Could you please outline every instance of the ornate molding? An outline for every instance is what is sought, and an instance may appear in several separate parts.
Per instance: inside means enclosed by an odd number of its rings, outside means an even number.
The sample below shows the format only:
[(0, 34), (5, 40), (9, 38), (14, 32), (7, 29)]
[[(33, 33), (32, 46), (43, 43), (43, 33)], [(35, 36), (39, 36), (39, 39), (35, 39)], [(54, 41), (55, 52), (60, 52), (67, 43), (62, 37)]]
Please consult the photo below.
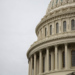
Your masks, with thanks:
[[(59, 34), (58, 35), (56, 34), (56, 36), (55, 35), (54, 36), (49, 38), (48, 36), (47, 38), (44, 39), (36, 42), (29, 49), (27, 53), (27, 57), (31, 56), (33, 54), (33, 52), (35, 52), (38, 51), (44, 48), (49, 46), (52, 46), (56, 44), (62, 44), (62, 43), (70, 43), (70, 42), (75, 42), (74, 40), (75, 40), (75, 32), (72, 33), (72, 32), (70, 33), (67, 32), (67, 33), (64, 34)], [(60, 40), (63, 40), (63, 41), (60, 41)], [(47, 43), (49, 43), (48, 45)], [(46, 46), (45, 46), (46, 43)], [(68, 40), (68, 39), (70, 39)], [(66, 40), (64, 41), (64, 40)], [(53, 43), (51, 44), (51, 43)], [(32, 53), (30, 54), (30, 53)], [(54, 38), (53, 38), (54, 37)], [(57, 41), (57, 42), (56, 41)], [(56, 43), (55, 42), (56, 42)], [(43, 46), (44, 45), (44, 46)]]

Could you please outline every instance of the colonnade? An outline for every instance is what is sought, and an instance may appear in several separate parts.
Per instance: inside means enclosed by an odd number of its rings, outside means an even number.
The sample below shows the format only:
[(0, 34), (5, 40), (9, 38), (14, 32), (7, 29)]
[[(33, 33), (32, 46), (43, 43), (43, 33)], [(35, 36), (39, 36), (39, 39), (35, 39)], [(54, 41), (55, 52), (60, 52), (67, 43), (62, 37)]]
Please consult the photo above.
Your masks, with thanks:
[[(59, 50), (59, 64), (58, 63), (58, 45), (55, 45), (54, 48), (54, 54), (55, 54), (54, 56), (52, 51), (51, 54), (51, 71), (56, 71), (61, 70), (61, 54)], [(29, 73), (28, 71), (29, 75), (37, 75), (36, 69), (37, 71), (37, 65), (36, 67), (37, 63), (36, 65), (37, 61), (36, 62), (37, 58), (37, 54), (35, 52), (33, 56), (34, 58), (34, 73), (32, 73), (32, 60), (33, 60), (32, 56), (30, 57), (29, 64)], [(49, 72), (49, 54), (50, 48), (47, 47), (46, 50), (46, 63), (45, 72)], [(42, 59), (43, 53), (42, 55), (43, 50), (40, 50), (39, 53), (39, 74), (43, 73), (42, 70), (42, 63), (43, 63)], [(68, 69), (68, 58), (67, 60), (68, 56), (68, 51), (67, 44), (64, 44), (65, 51), (64, 49), (65, 53), (65, 69)], [(58, 66), (58, 64), (59, 65), (59, 69)], [(53, 59), (54, 57), (54, 61)]]

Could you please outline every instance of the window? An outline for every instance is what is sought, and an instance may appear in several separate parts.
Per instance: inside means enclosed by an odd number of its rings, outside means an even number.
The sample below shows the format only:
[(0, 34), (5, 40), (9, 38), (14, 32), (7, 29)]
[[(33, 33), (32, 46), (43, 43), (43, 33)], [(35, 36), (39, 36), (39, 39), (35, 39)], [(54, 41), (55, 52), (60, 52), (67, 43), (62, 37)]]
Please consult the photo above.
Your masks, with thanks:
[(45, 36), (47, 36), (47, 28), (45, 28)]
[(71, 20), (71, 30), (75, 30), (75, 20), (73, 20), (75, 19)]
[(75, 67), (75, 50), (72, 50), (71, 54), (72, 60), (72, 67)]
[(63, 32), (67, 31), (66, 30), (66, 21), (64, 21), (63, 24)]
[(58, 2), (58, 0), (56, 0), (56, 5)]
[(59, 33), (59, 25), (60, 24), (56, 23), (56, 33)]
[(52, 35), (52, 25), (50, 25), (50, 35)]
[(65, 66), (65, 52), (63, 50), (62, 55), (62, 65), (64, 69)]
[(54, 4), (54, 0), (52, 3), (52, 8)]
[(43, 72), (45, 72), (45, 57), (43, 57)]
[(49, 70), (51, 70), (51, 54), (49, 54)]

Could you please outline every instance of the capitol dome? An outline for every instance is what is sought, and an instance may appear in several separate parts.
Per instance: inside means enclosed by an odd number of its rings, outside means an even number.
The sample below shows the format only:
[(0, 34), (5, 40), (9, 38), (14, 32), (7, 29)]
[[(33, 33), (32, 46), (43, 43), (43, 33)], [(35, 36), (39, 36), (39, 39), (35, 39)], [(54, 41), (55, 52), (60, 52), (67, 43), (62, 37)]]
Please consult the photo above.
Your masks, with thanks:
[(46, 13), (46, 15), (44, 16), (36, 27), (35, 31), (38, 39), (33, 43), (27, 52), (27, 56), (29, 63), (28, 61), (29, 65), (29, 72), (28, 70), (29, 75), (75, 75), (75, 0), (51, 0), (48, 6)]

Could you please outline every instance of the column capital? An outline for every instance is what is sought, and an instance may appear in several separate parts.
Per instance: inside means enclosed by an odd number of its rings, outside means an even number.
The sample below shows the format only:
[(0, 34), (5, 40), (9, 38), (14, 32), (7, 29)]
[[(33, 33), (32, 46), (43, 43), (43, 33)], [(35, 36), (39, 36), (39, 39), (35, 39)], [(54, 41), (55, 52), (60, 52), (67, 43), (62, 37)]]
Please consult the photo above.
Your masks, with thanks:
[(46, 50), (49, 50), (49, 47), (46, 47)]
[(30, 58), (31, 60), (32, 56), (32, 54)]
[(59, 46), (57, 45), (56, 43), (55, 47)]
[(39, 52), (42, 52), (42, 50), (39, 50)]
[(64, 43), (66, 45), (69, 43)]
[(33, 54), (36, 55), (36, 53)]

